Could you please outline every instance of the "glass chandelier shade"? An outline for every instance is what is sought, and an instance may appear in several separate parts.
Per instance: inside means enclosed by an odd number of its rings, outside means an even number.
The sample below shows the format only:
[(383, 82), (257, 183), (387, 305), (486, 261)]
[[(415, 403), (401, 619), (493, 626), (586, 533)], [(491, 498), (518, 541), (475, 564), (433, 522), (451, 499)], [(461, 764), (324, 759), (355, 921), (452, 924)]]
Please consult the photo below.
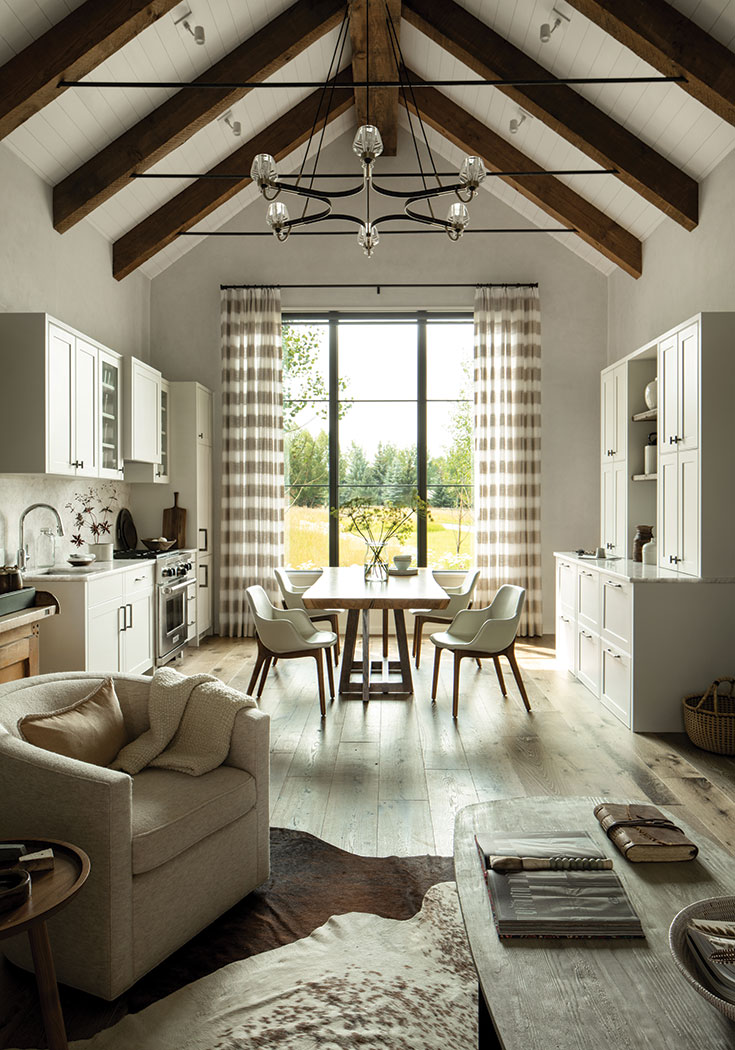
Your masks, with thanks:
[(457, 240), (461, 237), (464, 230), (468, 225), (470, 218), (468, 210), (465, 204), (461, 202), (455, 202), (450, 207), (448, 211), (447, 218), (448, 227), (447, 231), (450, 239)]
[(360, 159), (363, 166), (369, 166), (383, 153), (383, 144), (381, 135), (377, 127), (373, 125), (363, 125), (358, 130), (353, 141), (352, 150)]

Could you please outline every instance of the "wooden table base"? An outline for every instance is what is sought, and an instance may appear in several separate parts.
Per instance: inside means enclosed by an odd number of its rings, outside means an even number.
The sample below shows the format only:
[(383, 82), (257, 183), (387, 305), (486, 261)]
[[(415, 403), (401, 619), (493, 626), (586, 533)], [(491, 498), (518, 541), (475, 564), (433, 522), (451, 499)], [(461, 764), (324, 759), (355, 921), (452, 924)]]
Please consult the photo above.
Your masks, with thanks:
[(42, 920), (27, 929), (34, 967), (42, 1017), (49, 1050), (68, 1050), (65, 1028), (59, 997), (53, 960), (46, 923)]
[[(412, 695), (413, 689), (404, 612), (402, 609), (393, 609), (399, 660), (388, 660), (384, 616), (383, 647), (383, 658), (371, 660), (369, 646), (369, 609), (349, 609), (341, 665), (339, 688), (341, 694), (361, 696), (365, 702), (372, 696), (389, 694), (404, 697)], [(356, 662), (355, 653), (360, 616), (362, 620), (362, 660)], [(387, 679), (390, 673), (401, 675), (398, 679)], [(352, 676), (360, 676), (358, 681), (352, 681)]]

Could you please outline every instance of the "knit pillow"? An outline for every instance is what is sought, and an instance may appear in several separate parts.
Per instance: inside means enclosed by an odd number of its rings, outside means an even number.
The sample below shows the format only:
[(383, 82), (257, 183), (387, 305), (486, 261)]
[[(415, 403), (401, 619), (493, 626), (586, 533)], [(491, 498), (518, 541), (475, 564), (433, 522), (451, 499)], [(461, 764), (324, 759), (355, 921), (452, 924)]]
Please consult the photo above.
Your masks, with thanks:
[(23, 739), (38, 747), (64, 756), (100, 766), (108, 766), (128, 740), (122, 713), (112, 679), (107, 677), (92, 693), (64, 709), (49, 713), (26, 715), (18, 721), (18, 729)]

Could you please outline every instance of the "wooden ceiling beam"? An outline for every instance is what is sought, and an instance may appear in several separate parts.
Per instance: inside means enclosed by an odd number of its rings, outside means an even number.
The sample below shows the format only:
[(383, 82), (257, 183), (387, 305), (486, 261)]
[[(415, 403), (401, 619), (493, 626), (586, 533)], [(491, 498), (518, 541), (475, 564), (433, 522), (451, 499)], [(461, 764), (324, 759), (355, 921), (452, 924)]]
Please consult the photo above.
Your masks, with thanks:
[(0, 68), (0, 139), (6, 136), (67, 89), (56, 87), (61, 79), (79, 80), (126, 44), (139, 33), (176, 6), (179, 0), (109, 0), (105, 4), (95, 0), (87, 0)]
[(735, 125), (735, 54), (664, 0), (589, 0), (567, 0), (574, 8), (665, 76), (684, 75), (687, 79), (678, 85), (726, 121)]
[[(117, 240), (113, 246), (113, 276), (121, 280), (175, 239), (180, 232), (189, 229), (251, 183), (250, 177), (234, 180), (199, 178)], [(278, 162), (308, 140), (322, 93), (317, 90), (210, 170), (207, 175), (231, 175), (249, 171), (254, 157), (260, 153), (269, 153)], [(316, 124), (316, 132), (350, 108), (355, 101), (350, 91), (338, 91), (326, 119), (322, 114)], [(350, 84), (353, 78), (349, 67), (333, 79), (340, 84)]]
[[(53, 190), (53, 220), (56, 231), (65, 232), (127, 185), (132, 173), (145, 171), (162, 159), (247, 94), (250, 88), (196, 89), (182, 89), (58, 184)], [(226, 83), (265, 80), (341, 22), (345, 8), (345, 0), (298, 0), (293, 5), (240, 45), (198, 78), (202, 82), (222, 81)]]
[[(349, 0), (353, 76), (356, 81), (372, 81), (397, 80), (399, 72), (394, 53), (391, 33), (388, 22), (389, 17), (398, 38), (400, 32), (401, 0)], [(368, 123), (378, 126), (383, 142), (385, 156), (395, 156), (397, 147), (398, 113), (398, 88), (371, 88), (368, 93), (366, 88), (355, 88), (355, 99), (357, 127)], [(369, 69), (366, 61), (366, 53), (369, 45)]]
[[(501, 90), (525, 110), (539, 119), (604, 168), (618, 168), (618, 178), (686, 229), (691, 231), (698, 224), (698, 183), (567, 85), (554, 86), (506, 86), (491, 90)], [(403, 18), (483, 78), (535, 79), (552, 77), (551, 73), (452, 0), (403, 0)], [(630, 6), (648, 9), (640, 0), (630, 0)], [(610, 0), (609, 7), (617, 7), (619, 0)]]
[[(642, 272), (642, 247), (638, 239), (551, 174), (524, 178), (510, 175), (501, 176), (504, 181), (558, 222), (574, 229), (580, 237), (630, 275), (638, 279)], [(422, 88), (416, 95), (423, 121), (466, 153), (480, 157), (489, 171), (540, 171), (540, 166), (435, 88)], [(412, 79), (421, 80), (416, 73), (409, 72)], [(415, 112), (412, 102), (409, 107)]]

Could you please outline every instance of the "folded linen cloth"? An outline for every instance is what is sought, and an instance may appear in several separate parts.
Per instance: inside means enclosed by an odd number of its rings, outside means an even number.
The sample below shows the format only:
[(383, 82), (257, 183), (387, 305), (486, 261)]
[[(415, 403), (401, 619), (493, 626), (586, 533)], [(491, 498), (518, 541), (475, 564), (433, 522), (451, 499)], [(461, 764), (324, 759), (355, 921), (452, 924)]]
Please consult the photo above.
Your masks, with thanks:
[(168, 769), (198, 776), (210, 771), (223, 763), (229, 752), (232, 731), (236, 715), (243, 708), (257, 706), (256, 701), (229, 687), (211, 675), (201, 674), (188, 677), (171, 668), (160, 668), (154, 673), (149, 694), (149, 729), (120, 750), (110, 768), (134, 774), (149, 766)]

